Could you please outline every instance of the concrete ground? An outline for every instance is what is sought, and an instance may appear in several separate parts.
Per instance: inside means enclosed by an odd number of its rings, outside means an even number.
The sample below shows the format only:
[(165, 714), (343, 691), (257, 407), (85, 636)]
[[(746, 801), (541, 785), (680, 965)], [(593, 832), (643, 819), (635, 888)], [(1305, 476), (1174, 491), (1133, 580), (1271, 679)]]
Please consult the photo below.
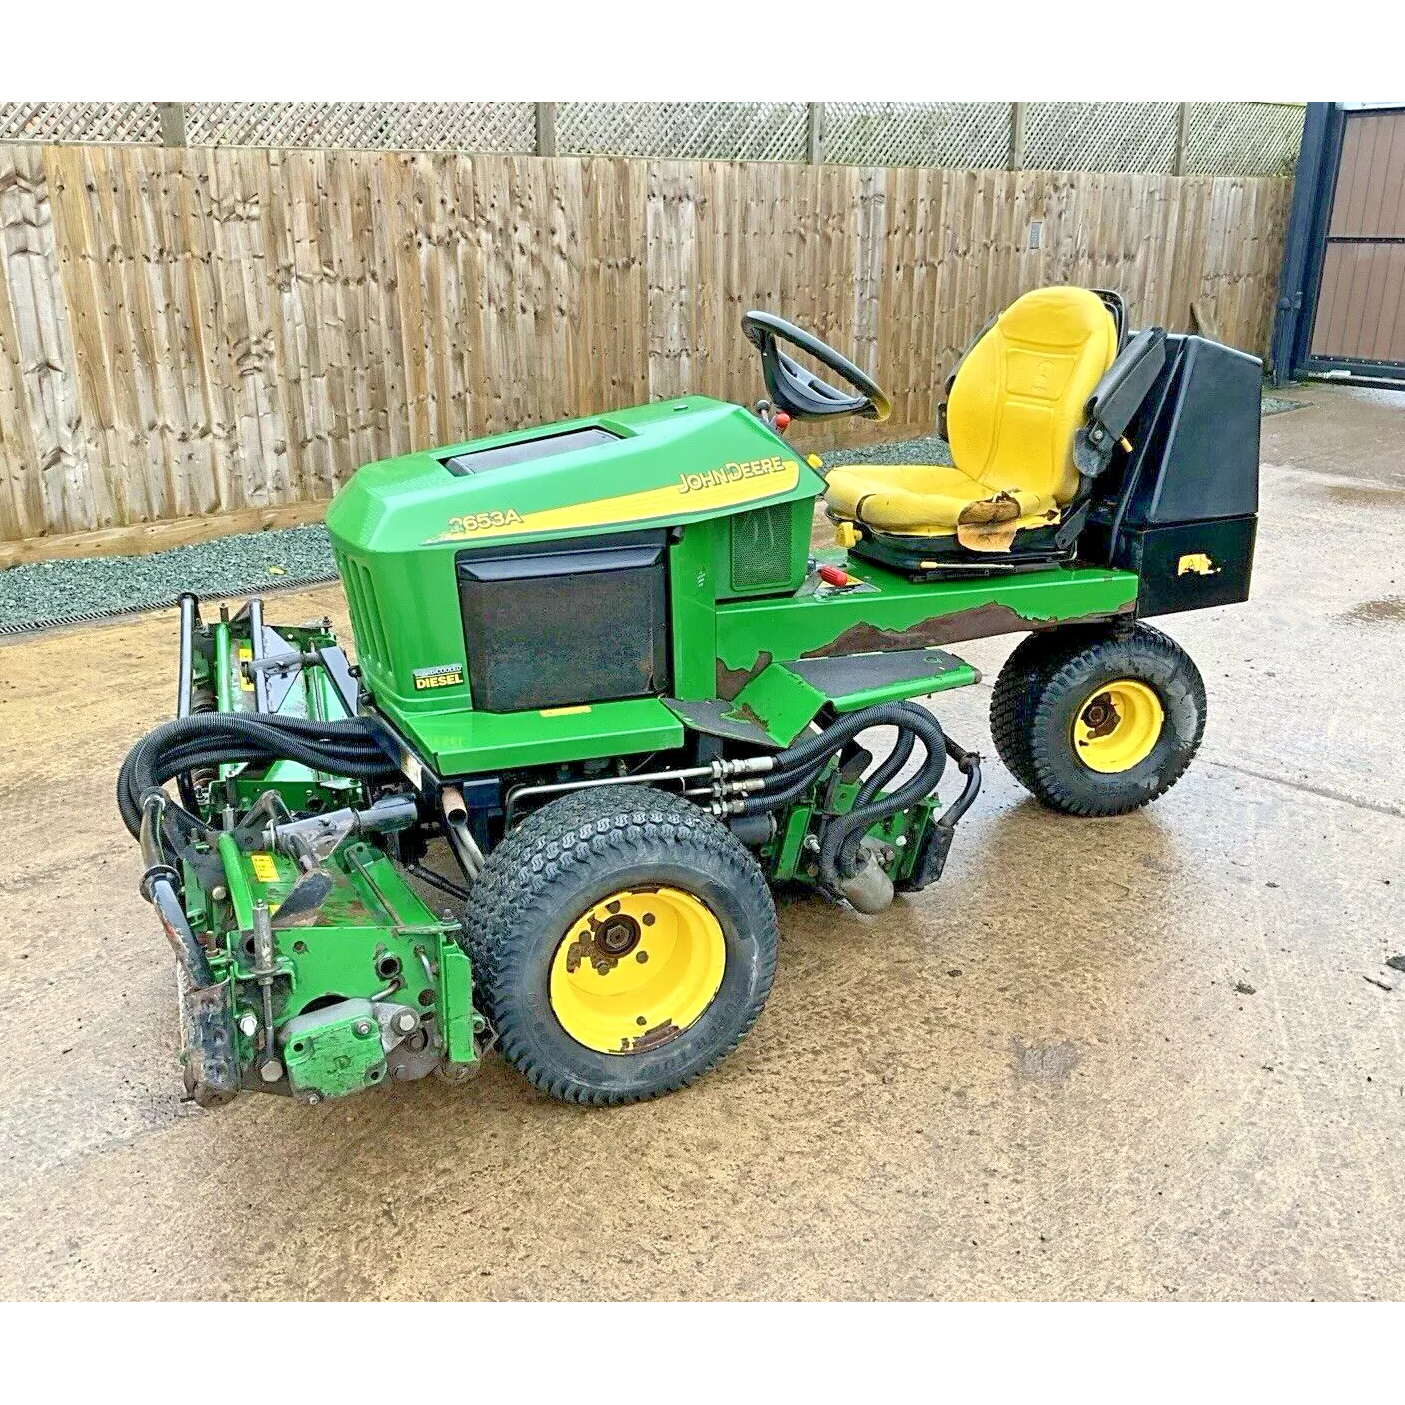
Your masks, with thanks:
[[(1312, 386), (1304, 408), (1264, 421), (1264, 505), (1253, 601), (1165, 622), (1205, 673), (1211, 713), (1202, 756), (1172, 793), (1143, 813), (1106, 821), (1068, 821), (1035, 806), (995, 760), (942, 883), (874, 920), (806, 901), (783, 907), (781, 965), (767, 1010), (739, 1052), (695, 1088), (655, 1103), (600, 1113), (547, 1102), (499, 1063), (463, 1089), (427, 1080), (312, 1109), (253, 1095), (211, 1114), (178, 1103), (172, 963), (136, 886), (139, 862), (111, 803), (112, 778), (129, 743), (172, 708), (175, 623), (170, 612), (0, 645), (0, 1297), (985, 1298), (1382, 1298), (1405, 1293), (1405, 975), (1383, 963), (1405, 950), (1405, 814), (1400, 745), (1405, 687), (1405, 397)], [(939, 713), (960, 742), (988, 751), (988, 683), (940, 699)], [(343, 612), (336, 587), (276, 599), (273, 619)], [(992, 678), (1013, 641), (987, 639), (962, 650)]]

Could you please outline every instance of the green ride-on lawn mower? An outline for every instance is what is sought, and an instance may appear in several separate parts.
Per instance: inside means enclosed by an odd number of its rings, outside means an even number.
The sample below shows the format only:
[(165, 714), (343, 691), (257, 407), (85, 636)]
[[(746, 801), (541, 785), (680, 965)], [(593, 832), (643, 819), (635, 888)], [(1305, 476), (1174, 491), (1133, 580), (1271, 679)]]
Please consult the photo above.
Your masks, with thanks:
[[(978, 680), (946, 647), (974, 637), (1029, 631), (997, 677), (990, 721), (1000, 759), (1049, 808), (1078, 817), (1122, 814), (1159, 796), (1182, 775), (1202, 739), (1206, 692), (1193, 662), (1144, 617), (1246, 599), (1257, 510), (1260, 362), (1199, 336), (1128, 330), (1116, 295), (1060, 286), (1027, 293), (982, 331), (949, 380), (942, 418), (954, 465), (824, 468), (784, 442), (790, 421), (849, 414), (885, 419), (888, 401), (865, 372), (797, 327), (758, 311), (742, 323), (759, 352), (769, 398), (749, 410), (696, 395), (365, 465), (331, 502), (326, 518), (356, 640), (354, 667), (325, 624), (269, 626), (259, 600), (206, 622), (193, 595), (181, 599), (178, 716), (141, 739), (121, 768), (117, 800), (147, 865), (141, 883), (177, 955), (187, 1095), (207, 1106), (256, 1088), (314, 1103), (389, 1080), (470, 1075), (491, 1045), (542, 1090), (581, 1104), (624, 1104), (687, 1085), (729, 1053), (757, 1018), (775, 972), (778, 931), (770, 884), (801, 883), (870, 914), (940, 878), (957, 823), (980, 789), (980, 766), (915, 699)], [(816, 498), (836, 525), (837, 548), (811, 553)], [(936, 794), (948, 761), (960, 772), (960, 792), (943, 808)]]

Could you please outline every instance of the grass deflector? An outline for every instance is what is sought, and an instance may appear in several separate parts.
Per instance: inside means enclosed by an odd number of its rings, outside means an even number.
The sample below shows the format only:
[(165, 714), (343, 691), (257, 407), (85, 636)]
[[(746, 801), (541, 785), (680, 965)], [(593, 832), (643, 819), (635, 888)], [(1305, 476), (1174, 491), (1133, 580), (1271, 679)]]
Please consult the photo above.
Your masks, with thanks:
[[(994, 687), (991, 729), (1003, 763), (1049, 808), (1076, 816), (1119, 814), (1156, 798), (1183, 774), (1202, 738), (1206, 693), (1192, 661), (1144, 617), (1246, 599), (1256, 519), (1260, 365), (1254, 358), (1198, 337), (1129, 330), (1116, 295), (1060, 286), (1026, 294), (982, 332), (949, 379), (941, 423), (955, 464), (833, 468), (786, 442), (792, 421), (848, 414), (884, 419), (888, 402), (873, 379), (834, 350), (771, 314), (749, 313), (742, 327), (759, 352), (768, 396), (749, 409), (692, 396), (365, 465), (335, 498), (326, 516), (356, 638), (354, 667), (325, 624), (269, 625), (260, 600), (207, 621), (193, 595), (182, 598), (177, 716), (141, 739), (121, 768), (118, 803), (145, 856), (142, 884), (178, 957), (186, 1091), (207, 1106), (252, 1087), (318, 1103), (389, 1079), (469, 1076), (491, 1046), (547, 1093), (587, 1104), (622, 1103), (679, 1088), (717, 1064), (756, 1020), (773, 978), (778, 934), (772, 884), (803, 884), (870, 914), (939, 880), (958, 823), (980, 790), (980, 766), (916, 700), (978, 680), (950, 646), (982, 636), (1025, 631)], [(814, 505), (822, 497), (836, 532), (833, 550), (811, 550)]]

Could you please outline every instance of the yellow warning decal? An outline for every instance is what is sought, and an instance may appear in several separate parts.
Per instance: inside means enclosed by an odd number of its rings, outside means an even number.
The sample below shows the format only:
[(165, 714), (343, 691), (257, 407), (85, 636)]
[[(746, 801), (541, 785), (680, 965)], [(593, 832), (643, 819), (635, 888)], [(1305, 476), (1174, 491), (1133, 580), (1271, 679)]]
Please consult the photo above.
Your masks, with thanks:
[(278, 882), (279, 875), (275, 861), (271, 854), (264, 852), (256, 852), (251, 854), (250, 858), (252, 869), (257, 880), (263, 883)]
[(240, 644), (237, 650), (239, 687), (244, 692), (253, 692), (253, 684), (245, 673), (243, 665), (252, 659), (252, 650), (249, 644)]
[(728, 463), (700, 474), (681, 473), (674, 484), (582, 503), (520, 514), (514, 510), (449, 518), (448, 530), (425, 541), (431, 544), (508, 535), (625, 524), (672, 516), (681, 511), (691, 513), (736, 506), (793, 490), (799, 482), (799, 461), (776, 457), (740, 463)]
[(1208, 576), (1218, 573), (1219, 568), (1214, 565), (1210, 557), (1204, 553), (1194, 553), (1180, 556), (1177, 565), (1177, 575), (1193, 574)]

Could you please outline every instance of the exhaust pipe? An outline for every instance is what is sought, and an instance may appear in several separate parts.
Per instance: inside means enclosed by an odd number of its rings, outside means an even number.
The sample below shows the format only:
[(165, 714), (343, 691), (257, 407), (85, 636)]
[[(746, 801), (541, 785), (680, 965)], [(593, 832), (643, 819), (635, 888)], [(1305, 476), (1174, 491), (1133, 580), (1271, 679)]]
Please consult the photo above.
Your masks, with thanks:
[(459, 787), (454, 785), (446, 785), (440, 791), (440, 808), (444, 819), (446, 836), (455, 855), (470, 880), (476, 879), (481, 872), (485, 861), (484, 856), (472, 834), (468, 821), (468, 810)]

